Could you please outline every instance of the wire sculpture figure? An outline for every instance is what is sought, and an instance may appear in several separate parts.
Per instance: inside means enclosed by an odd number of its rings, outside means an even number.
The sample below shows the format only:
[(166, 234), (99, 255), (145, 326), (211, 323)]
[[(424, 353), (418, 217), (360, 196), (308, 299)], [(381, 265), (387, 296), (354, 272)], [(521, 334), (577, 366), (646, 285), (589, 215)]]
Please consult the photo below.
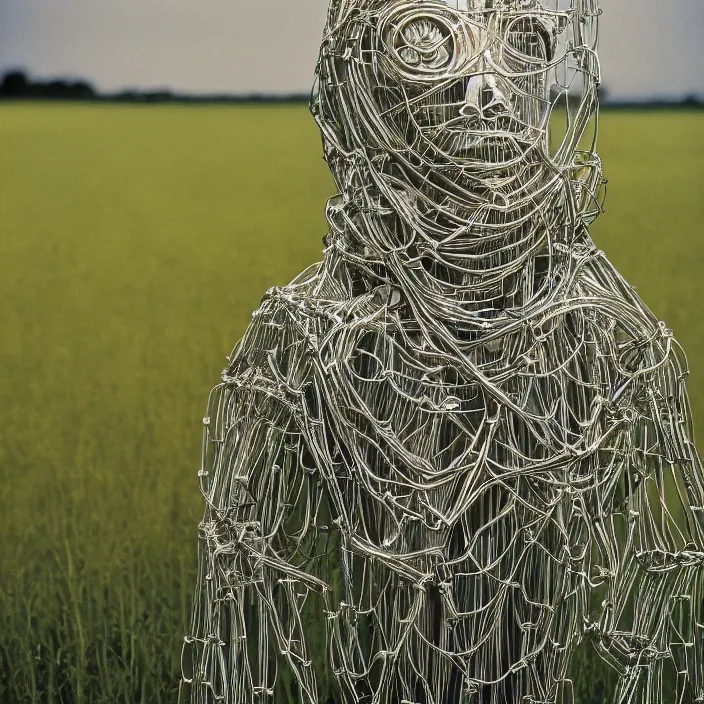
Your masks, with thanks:
[(204, 428), (201, 490), (207, 507), (200, 527), (199, 572), (191, 632), (185, 639), (180, 700), (194, 704), (298, 701), (305, 704), (568, 704), (574, 700), (570, 663), (578, 645), (588, 639), (619, 676), (613, 701), (622, 704), (704, 703), (704, 478), (695, 447), (686, 388), (687, 363), (670, 329), (658, 321), (593, 243), (586, 227), (601, 213), (605, 184), (596, 148), (600, 70), (597, 55), (598, 0), (331, 0), (311, 106), (339, 193), (328, 201), (324, 258), (288, 285), (268, 291), (210, 398)]

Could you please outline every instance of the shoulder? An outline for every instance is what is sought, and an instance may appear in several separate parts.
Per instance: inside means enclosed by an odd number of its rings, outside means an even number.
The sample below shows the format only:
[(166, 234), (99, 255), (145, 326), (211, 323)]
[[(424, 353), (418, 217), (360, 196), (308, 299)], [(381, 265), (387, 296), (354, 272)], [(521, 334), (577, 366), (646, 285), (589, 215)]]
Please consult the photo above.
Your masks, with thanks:
[[(603, 252), (594, 248), (581, 262), (568, 295), (575, 303), (580, 302), (585, 314), (594, 321), (604, 336), (610, 338), (621, 352), (622, 361), (631, 372), (637, 367), (642, 369), (661, 365), (670, 359), (675, 366), (686, 366), (681, 349), (675, 340), (673, 332), (664, 321), (660, 320), (638, 294), (635, 289), (616, 269)], [(636, 363), (636, 357), (640, 358), (640, 363)]]
[(326, 319), (325, 303), (316, 290), (317, 276), (320, 265), (316, 264), (309, 268), (286, 286), (270, 288), (263, 297), (260, 305), (252, 314), (252, 319), (228, 358), (229, 364), (223, 372), (223, 381), (228, 383), (248, 384), (256, 377), (262, 382), (272, 383), (293, 392), (300, 392), (311, 376), (319, 338), (325, 333)]

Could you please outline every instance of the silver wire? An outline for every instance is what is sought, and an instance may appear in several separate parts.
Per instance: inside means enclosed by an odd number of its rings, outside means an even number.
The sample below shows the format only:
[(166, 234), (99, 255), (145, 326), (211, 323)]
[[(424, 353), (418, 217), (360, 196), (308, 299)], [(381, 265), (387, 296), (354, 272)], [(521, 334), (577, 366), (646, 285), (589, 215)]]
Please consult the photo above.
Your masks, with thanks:
[(269, 290), (208, 401), (200, 479), (206, 510), (200, 527), (199, 570), (191, 632), (184, 642), (181, 702), (242, 704), (276, 701), (394, 704), (568, 704), (574, 700), (570, 664), (578, 645), (588, 639), (619, 677), (612, 701), (624, 704), (704, 703), (704, 479), (695, 447), (686, 388), (687, 362), (670, 329), (656, 318), (594, 245), (586, 228), (602, 210), (604, 180), (596, 150), (599, 81), (597, 0), (412, 1), (332, 0), (322, 43), (312, 108), (339, 193), (328, 202), (325, 259), (286, 286)]

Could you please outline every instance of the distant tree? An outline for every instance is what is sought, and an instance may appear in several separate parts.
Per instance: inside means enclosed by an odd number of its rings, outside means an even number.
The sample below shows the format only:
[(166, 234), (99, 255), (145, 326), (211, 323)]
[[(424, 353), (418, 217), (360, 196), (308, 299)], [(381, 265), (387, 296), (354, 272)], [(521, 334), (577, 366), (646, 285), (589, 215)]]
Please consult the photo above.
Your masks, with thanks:
[(40, 98), (63, 99), (88, 99), (95, 98), (97, 94), (92, 85), (85, 81), (79, 81), (55, 80), (47, 82), (31, 81), (23, 71), (15, 70), (5, 75), (0, 86), (0, 97), (11, 98)]
[(92, 85), (85, 81), (78, 81), (69, 85), (69, 91), (70, 97), (77, 99), (90, 99), (96, 97), (96, 92)]
[(37, 84), (38, 92), (42, 97), (53, 98), (65, 98), (68, 92), (68, 85), (66, 81), (57, 80), (42, 84)]
[(71, 82), (64, 80), (55, 80), (47, 83), (40, 83), (36, 84), (36, 92), (38, 96), (55, 99), (67, 99), (71, 100), (80, 99), (89, 99), (95, 97), (96, 93), (93, 87), (88, 83), (84, 81)]
[(704, 101), (700, 100), (699, 97), (693, 94), (690, 94), (683, 99), (682, 104), (683, 107), (700, 107), (704, 105)]
[(170, 91), (166, 90), (162, 90), (160, 91), (156, 91), (146, 92), (142, 94), (142, 99), (148, 102), (168, 102), (173, 100), (174, 96)]
[(114, 100), (121, 101), (130, 102), (139, 100), (139, 95), (137, 91), (131, 90), (125, 90), (112, 96)]
[(6, 73), (0, 86), (0, 96), (5, 97), (20, 97), (25, 96), (29, 93), (30, 85), (26, 75), (23, 71), (16, 70)]

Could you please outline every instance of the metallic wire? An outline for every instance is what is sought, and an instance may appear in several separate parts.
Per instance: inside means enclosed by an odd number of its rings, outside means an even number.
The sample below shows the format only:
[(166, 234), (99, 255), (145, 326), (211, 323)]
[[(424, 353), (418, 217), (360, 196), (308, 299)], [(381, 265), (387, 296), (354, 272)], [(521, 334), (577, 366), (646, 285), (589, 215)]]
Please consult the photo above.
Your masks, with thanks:
[(693, 437), (686, 387), (687, 360), (674, 338), (593, 244), (586, 228), (601, 211), (605, 185), (596, 148), (599, 73), (596, 0), (454, 0), (331, 0), (311, 108), (322, 133), (324, 152), (340, 193), (328, 202), (325, 258), (287, 286), (269, 290), (208, 401), (200, 479), (206, 512), (200, 526), (199, 569), (192, 625), (183, 649), (181, 702), (243, 704), (266, 702), (413, 704), (550, 704), (574, 701), (570, 667), (576, 648), (587, 640), (619, 675), (615, 703), (652, 704), (704, 702), (704, 480)]

